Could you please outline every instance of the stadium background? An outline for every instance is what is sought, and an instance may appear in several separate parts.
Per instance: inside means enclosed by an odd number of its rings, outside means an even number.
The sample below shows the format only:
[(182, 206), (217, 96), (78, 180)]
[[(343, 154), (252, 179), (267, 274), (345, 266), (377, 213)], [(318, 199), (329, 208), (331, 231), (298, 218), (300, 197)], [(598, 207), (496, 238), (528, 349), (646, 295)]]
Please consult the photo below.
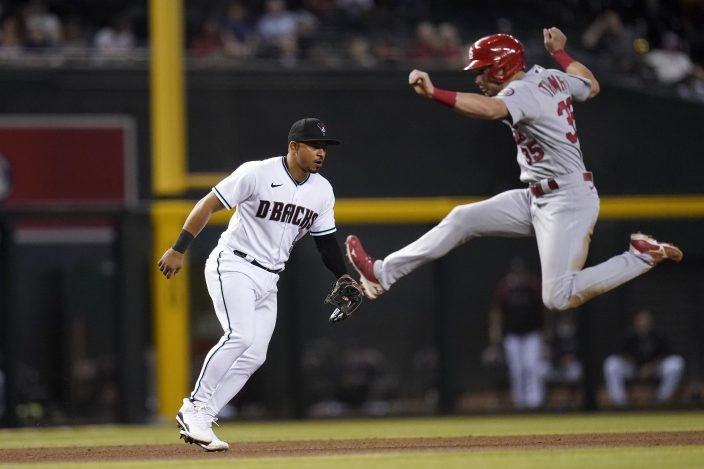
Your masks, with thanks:
[[(339, 234), (358, 233), (373, 252), (384, 253), (403, 245), (431, 227), (456, 200), (479, 199), (518, 184), (513, 145), (502, 124), (469, 121), (413, 95), (404, 82), (414, 61), (405, 59), (365, 69), (349, 64), (332, 67), (303, 56), (295, 65), (268, 58), (206, 60), (188, 53), (185, 60), (186, 122), (182, 188), (162, 190), (155, 181), (154, 120), (160, 110), (151, 108), (146, 3), (114, 2), (134, 12), (137, 46), (131, 56), (95, 63), (90, 54), (58, 63), (32, 57), (2, 64), (0, 71), (3, 141), (29, 129), (28, 138), (0, 150), (9, 165), (10, 189), (2, 205), (1, 288), (4, 426), (148, 421), (173, 414), (173, 405), (187, 390), (204, 354), (219, 334), (202, 278), (203, 262), (222, 228), (215, 223), (195, 241), (180, 285), (161, 284), (153, 269), (164, 239), (174, 237), (189, 206), (215, 181), (244, 161), (283, 153), (289, 123), (303, 115), (321, 116), (345, 144), (331, 152), (324, 172), (337, 190)], [(509, 410), (502, 374), (481, 364), (491, 291), (513, 257), (523, 255), (534, 270), (538, 268), (533, 240), (477, 240), (411, 276), (380, 301), (366, 304), (353, 320), (331, 327), (321, 300), (331, 281), (308, 239), (300, 243), (280, 280), (279, 321), (267, 361), (235, 402), (230, 417), (253, 419), (330, 416), (449, 414)], [(556, 404), (559, 408), (600, 410), (601, 362), (617, 347), (631, 314), (641, 306), (653, 309), (658, 324), (688, 363), (680, 406), (701, 406), (704, 320), (701, 316), (703, 283), (701, 159), (697, 131), (704, 122), (702, 103), (682, 96), (678, 89), (620, 74), (608, 67), (595, 70), (604, 88), (598, 99), (576, 107), (586, 164), (594, 173), (604, 203), (587, 264), (596, 263), (626, 248), (627, 234), (638, 229), (678, 243), (686, 253), (683, 265), (663, 267), (576, 310), (586, 374), (577, 393)], [(511, 2), (511, 15), (474, 2), (443, 2), (437, 10), (425, 5), (435, 21), (457, 20), (466, 42), (492, 30), (507, 15), (529, 47), (529, 63), (551, 63), (540, 49), (540, 26), (565, 22), (555, 2)], [(450, 89), (473, 90), (467, 75), (444, 64), (426, 63), (437, 84)], [(576, 39), (594, 13), (576, 1), (578, 16), (566, 29), (576, 56), (592, 65)], [(166, 287), (180, 307), (172, 323), (162, 306)], [(205, 3), (186, 2), (186, 25), (195, 20)], [(189, 339), (159, 348), (159, 337), (182, 338)], [(34, 141), (51, 141), (49, 148), (29, 148)], [(179, 162), (167, 159), (170, 175)], [(48, 4), (61, 14), (61, 1)], [(397, 12), (408, 6), (398, 1)]]

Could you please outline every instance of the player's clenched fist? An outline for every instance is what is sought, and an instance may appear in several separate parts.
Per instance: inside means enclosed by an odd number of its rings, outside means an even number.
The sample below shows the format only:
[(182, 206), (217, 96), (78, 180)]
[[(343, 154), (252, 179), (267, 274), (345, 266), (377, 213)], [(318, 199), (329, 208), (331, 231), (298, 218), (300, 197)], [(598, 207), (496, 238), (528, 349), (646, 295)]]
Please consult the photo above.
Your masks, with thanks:
[(567, 40), (565, 34), (559, 29), (555, 27), (550, 27), (552, 28), (543, 29), (544, 40), (544, 44), (547, 51), (551, 54), (559, 50), (565, 49), (564, 48)]
[(432, 82), (427, 72), (415, 69), (410, 72), (409, 77), (409, 85), (412, 86), (415, 92), (420, 95), (430, 98), (433, 96), (434, 87)]
[(168, 279), (177, 274), (182, 269), (184, 254), (169, 248), (163, 255), (158, 262), (158, 267), (162, 274)]

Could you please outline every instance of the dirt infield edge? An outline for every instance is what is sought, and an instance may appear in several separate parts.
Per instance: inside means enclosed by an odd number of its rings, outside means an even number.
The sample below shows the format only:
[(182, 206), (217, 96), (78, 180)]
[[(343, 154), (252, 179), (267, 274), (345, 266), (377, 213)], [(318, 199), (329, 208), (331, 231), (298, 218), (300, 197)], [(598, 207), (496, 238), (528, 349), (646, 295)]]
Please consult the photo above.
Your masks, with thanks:
[(704, 445), (704, 431), (681, 431), (675, 432), (607, 433), (497, 436), (479, 436), (420, 438), (274, 441), (260, 442), (231, 442), (229, 451), (214, 453), (207, 452), (195, 445), (176, 444), (162, 445), (132, 445), (88, 447), (84, 446), (49, 448), (22, 448), (0, 449), (0, 460), (4, 463), (58, 463), (91, 461), (174, 460), (217, 458), (241, 459), (245, 458), (384, 453), (393, 452), (520, 450), (559, 448), (592, 448), (658, 446)]

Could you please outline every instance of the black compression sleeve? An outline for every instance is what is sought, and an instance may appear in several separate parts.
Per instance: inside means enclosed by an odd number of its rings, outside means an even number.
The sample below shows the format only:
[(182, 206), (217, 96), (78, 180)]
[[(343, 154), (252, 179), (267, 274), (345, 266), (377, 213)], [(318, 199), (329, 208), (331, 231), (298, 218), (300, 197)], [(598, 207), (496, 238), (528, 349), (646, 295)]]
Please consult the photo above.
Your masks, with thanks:
[(323, 262), (328, 269), (338, 278), (348, 273), (340, 246), (334, 233), (324, 235), (312, 237), (315, 240), (316, 246), (321, 255)]

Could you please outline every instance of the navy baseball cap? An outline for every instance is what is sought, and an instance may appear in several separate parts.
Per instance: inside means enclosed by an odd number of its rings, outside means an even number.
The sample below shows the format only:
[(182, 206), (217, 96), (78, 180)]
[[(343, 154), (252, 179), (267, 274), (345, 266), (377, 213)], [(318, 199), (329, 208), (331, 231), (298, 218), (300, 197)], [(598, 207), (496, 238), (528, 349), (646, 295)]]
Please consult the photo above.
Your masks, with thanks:
[(306, 142), (311, 141), (316, 141), (325, 142), (329, 145), (336, 145), (342, 143), (338, 140), (328, 137), (326, 124), (319, 119), (315, 118), (303, 118), (293, 123), (288, 136), (288, 141)]

